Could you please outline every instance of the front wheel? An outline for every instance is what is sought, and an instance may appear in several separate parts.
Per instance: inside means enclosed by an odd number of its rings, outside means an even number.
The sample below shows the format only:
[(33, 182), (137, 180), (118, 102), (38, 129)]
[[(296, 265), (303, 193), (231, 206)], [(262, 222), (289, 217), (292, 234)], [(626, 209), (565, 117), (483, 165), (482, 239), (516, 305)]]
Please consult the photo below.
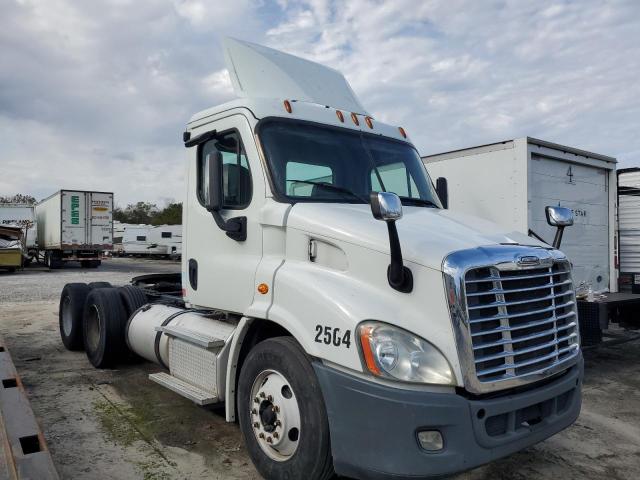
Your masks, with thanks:
[(333, 473), (328, 420), (321, 390), (310, 361), (298, 343), (292, 337), (278, 337), (263, 341), (251, 350), (241, 370), (238, 388), (238, 405), (240, 425), (250, 457), (260, 474), (267, 480), (289, 480), (301, 478), (308, 480), (325, 480), (332, 477)]

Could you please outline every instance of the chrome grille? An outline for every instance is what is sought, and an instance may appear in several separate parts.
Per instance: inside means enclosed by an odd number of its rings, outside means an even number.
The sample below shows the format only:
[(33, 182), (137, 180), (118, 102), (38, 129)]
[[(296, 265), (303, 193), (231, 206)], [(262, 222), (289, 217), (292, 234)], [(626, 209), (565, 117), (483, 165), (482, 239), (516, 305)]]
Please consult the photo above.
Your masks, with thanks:
[(542, 372), (575, 356), (579, 348), (578, 328), (574, 293), (571, 278), (570, 264), (566, 261), (558, 261), (544, 267), (536, 268), (502, 270), (494, 266), (469, 269), (464, 277), (464, 288), (466, 303), (466, 313), (477, 380), (482, 383), (502, 381)]

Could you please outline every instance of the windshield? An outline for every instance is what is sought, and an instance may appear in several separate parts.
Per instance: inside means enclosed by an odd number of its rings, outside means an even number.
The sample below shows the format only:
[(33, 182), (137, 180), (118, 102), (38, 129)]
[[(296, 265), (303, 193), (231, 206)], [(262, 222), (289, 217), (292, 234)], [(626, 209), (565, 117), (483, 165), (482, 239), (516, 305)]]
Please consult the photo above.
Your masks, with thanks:
[(278, 197), (294, 202), (327, 202), (368, 203), (371, 191), (386, 191), (395, 193), (400, 196), (404, 205), (440, 207), (438, 197), (419, 156), (414, 148), (409, 144), (391, 139), (341, 128), (328, 127), (300, 121), (266, 120), (259, 128), (260, 139), (269, 167), (272, 181)]

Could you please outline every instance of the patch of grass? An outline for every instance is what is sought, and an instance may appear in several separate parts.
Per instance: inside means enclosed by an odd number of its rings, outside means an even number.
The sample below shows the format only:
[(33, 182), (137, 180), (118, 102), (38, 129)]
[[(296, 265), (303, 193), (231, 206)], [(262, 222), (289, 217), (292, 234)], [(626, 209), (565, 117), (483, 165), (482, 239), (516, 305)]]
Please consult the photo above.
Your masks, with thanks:
[(103, 429), (110, 440), (127, 447), (137, 440), (141, 440), (139, 433), (133, 425), (139, 421), (132, 409), (125, 406), (116, 406), (105, 400), (98, 400), (93, 403), (94, 412), (95, 411)]

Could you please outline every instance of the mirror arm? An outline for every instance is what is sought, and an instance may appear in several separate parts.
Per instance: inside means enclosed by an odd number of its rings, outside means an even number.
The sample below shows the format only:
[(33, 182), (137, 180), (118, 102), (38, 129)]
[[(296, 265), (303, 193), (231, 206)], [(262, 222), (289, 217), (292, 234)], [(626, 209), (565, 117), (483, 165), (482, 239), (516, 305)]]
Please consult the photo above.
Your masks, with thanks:
[(400, 243), (395, 221), (390, 220), (386, 222), (388, 228), (391, 262), (387, 270), (387, 274), (389, 285), (396, 290), (405, 293), (410, 293), (413, 288), (413, 277), (410, 269), (403, 265), (403, 261)]
[(563, 234), (565, 227), (563, 226), (557, 226), (556, 234), (555, 235), (552, 246), (556, 249), (559, 249), (562, 241)]
[(227, 236), (237, 241), (245, 241), (247, 237), (247, 217), (243, 216), (230, 218), (226, 221), (218, 210), (210, 210), (210, 211), (217, 225), (221, 230), (225, 231)]

